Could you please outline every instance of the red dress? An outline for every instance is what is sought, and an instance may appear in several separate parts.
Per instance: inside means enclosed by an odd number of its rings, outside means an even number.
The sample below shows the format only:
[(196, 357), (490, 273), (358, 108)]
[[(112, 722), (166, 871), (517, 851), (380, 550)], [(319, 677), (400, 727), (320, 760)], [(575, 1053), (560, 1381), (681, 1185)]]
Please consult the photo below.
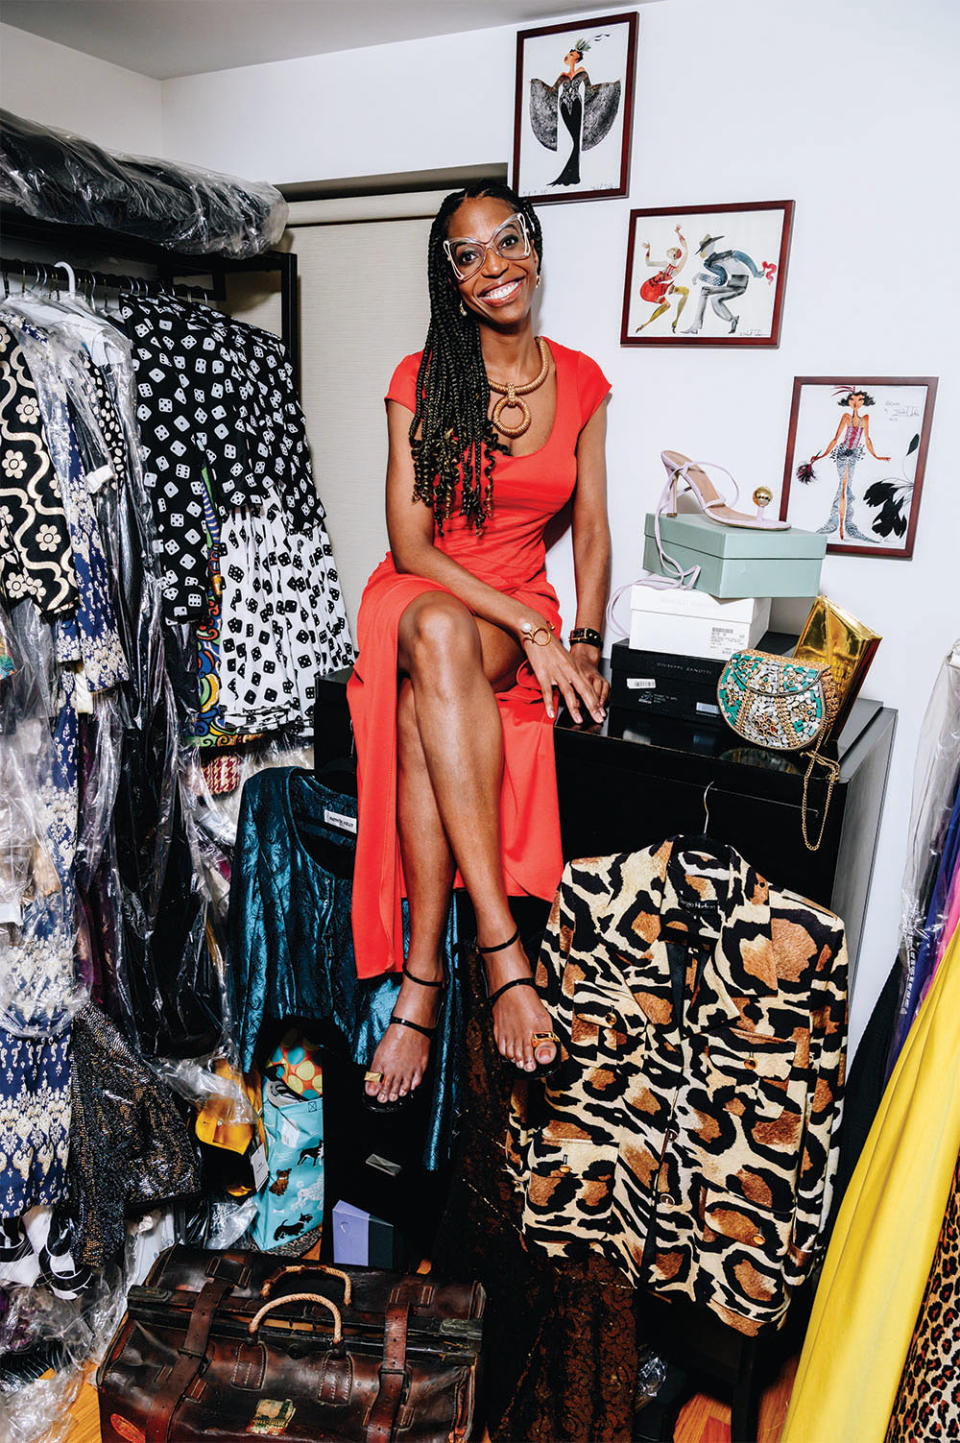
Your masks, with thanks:
[[(359, 654), (347, 691), (358, 755), (359, 819), (353, 886), (352, 921), (358, 975), (364, 978), (402, 969), (401, 899), (405, 891), (396, 817), (397, 773), (397, 648), (400, 617), (414, 598), (427, 591), (448, 591), (432, 580), (397, 572), (389, 552), (367, 583), (357, 618)], [(455, 510), (434, 544), (479, 579), (539, 612), (561, 634), (557, 594), (546, 578), (544, 532), (547, 523), (566, 504), (576, 486), (576, 447), (580, 432), (610, 388), (598, 365), (585, 355), (548, 341), (556, 369), (556, 414), (552, 430), (543, 447), (525, 456), (496, 455), (492, 511), (480, 537)], [(562, 870), (562, 860), (552, 730), (533, 671), (523, 662), (513, 688), (497, 694), (504, 739), (504, 770), (501, 797), (501, 828), (505, 882), (508, 894), (553, 898)], [(386, 398), (415, 410), (417, 376), (422, 352), (406, 357), (395, 370)], [(463, 886), (458, 872), (454, 886)]]

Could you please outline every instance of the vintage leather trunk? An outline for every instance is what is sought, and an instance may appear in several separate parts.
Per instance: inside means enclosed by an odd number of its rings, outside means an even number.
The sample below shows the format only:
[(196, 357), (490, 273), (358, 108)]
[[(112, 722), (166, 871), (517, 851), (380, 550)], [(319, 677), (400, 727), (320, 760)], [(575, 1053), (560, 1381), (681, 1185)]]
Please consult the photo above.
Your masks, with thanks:
[(255, 1437), (281, 1438), (287, 1443), (409, 1443), (456, 1443), (479, 1438), (478, 1379), (485, 1294), (480, 1284), (447, 1284), (422, 1274), (406, 1275), (357, 1267), (338, 1268), (257, 1252), (214, 1253), (178, 1246), (161, 1255), (144, 1285), (129, 1289), (127, 1312), (108, 1349), (97, 1376), (102, 1443), (248, 1443)]

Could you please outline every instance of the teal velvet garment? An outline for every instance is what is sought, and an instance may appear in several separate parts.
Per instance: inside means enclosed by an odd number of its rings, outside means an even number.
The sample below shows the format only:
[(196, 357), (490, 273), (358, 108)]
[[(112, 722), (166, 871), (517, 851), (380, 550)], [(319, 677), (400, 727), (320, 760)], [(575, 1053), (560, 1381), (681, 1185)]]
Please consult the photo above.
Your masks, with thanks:
[[(241, 1065), (246, 1072), (254, 1063), (260, 1029), (266, 1021), (293, 1019), (331, 1023), (341, 1032), (356, 1063), (367, 1068), (386, 1028), (401, 982), (395, 975), (359, 981), (356, 972), (351, 927), (351, 886), (356, 840), (357, 798), (298, 768), (270, 768), (253, 776), (243, 788), (231, 882), (230, 915), (231, 957), (230, 984)], [(451, 907), (442, 948), (448, 982), (431, 1051), (431, 1067), (425, 1086), (433, 1085), (424, 1164), (434, 1170), (450, 1156), (457, 1108), (457, 1058), (463, 1035), (463, 1013), (455, 966), (457, 936), (455, 909)], [(408, 941), (408, 921), (404, 902), (404, 948)]]

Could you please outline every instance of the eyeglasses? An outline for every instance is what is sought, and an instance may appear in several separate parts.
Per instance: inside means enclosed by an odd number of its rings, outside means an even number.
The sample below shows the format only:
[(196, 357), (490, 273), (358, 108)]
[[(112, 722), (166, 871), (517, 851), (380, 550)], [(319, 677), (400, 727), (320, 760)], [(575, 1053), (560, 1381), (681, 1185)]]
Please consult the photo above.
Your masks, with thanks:
[(462, 281), (470, 278), (484, 265), (489, 250), (493, 249), (504, 260), (527, 258), (532, 251), (525, 217), (520, 213), (514, 213), (503, 222), (486, 242), (471, 237), (461, 237), (445, 240), (443, 247), (457, 280)]

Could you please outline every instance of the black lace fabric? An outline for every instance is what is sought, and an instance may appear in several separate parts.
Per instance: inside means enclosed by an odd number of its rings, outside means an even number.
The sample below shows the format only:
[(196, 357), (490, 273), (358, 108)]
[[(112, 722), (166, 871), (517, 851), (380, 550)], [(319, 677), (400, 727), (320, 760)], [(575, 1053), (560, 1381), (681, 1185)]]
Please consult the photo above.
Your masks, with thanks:
[(74, 1017), (72, 1035), (72, 1117), (68, 1171), (71, 1209), (75, 1215), (77, 1236), (80, 1242), (78, 1262), (100, 1268), (117, 1257), (124, 1247), (126, 1217), (199, 1192), (202, 1181), (192, 1143), (170, 1090), (134, 1055), (109, 1019), (95, 1006), (89, 1003)]

